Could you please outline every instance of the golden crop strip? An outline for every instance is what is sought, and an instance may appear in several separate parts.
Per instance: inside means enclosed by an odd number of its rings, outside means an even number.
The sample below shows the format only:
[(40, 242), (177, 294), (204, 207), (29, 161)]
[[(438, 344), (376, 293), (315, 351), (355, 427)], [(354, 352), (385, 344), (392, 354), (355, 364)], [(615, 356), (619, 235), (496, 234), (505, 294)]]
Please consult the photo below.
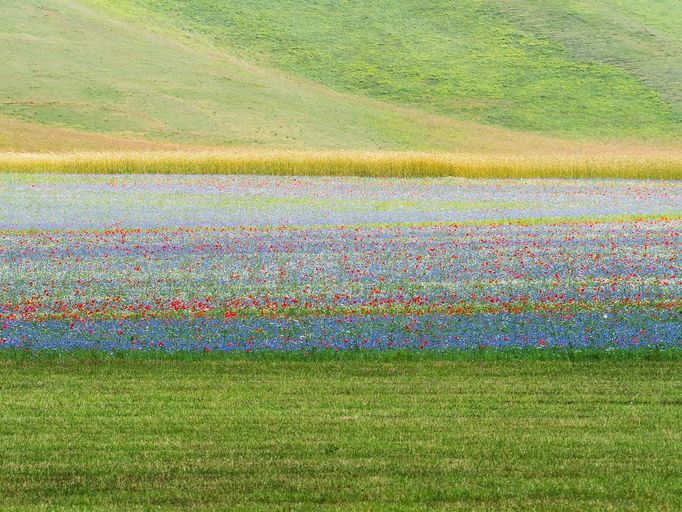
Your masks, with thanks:
[(168, 174), (238, 174), (391, 177), (433, 177), (454, 176), (470, 178), (617, 178), (675, 180), (682, 179), (682, 152), (665, 153), (617, 154), (496, 155), (402, 152), (282, 151), (196, 151), (105, 152), (51, 153), (0, 153), (0, 172), (37, 173), (104, 173), (125, 174), (129, 173)]

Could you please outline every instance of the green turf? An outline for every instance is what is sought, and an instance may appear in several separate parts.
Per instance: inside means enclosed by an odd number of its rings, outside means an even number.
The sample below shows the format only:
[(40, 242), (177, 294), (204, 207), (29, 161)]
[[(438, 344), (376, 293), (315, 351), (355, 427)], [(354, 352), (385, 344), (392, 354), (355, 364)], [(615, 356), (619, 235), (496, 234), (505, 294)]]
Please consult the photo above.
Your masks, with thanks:
[(676, 0), (657, 2), (654, 8), (642, 0), (511, 2), (484, 0), (448, 1), (382, 0), (374, 2), (318, 0), (239, 0), (224, 2), (217, 0), (89, 0), (139, 19), (146, 12), (159, 23), (208, 36), (221, 47), (239, 49), (244, 56), (347, 92), (365, 95), (458, 118), (525, 130), (564, 135), (597, 137), (670, 135), (682, 128), (682, 58), (682, 10)]
[(679, 358), (654, 353), (632, 356), (526, 357), (471, 355), (344, 355), (233, 357), (122, 357), (79, 355), (30, 356), (4, 353), (0, 359), (0, 417), (0, 509), (5, 510), (256, 510), (260, 509), (467, 510), (513, 509), (556, 510), (679, 510), (682, 506), (682, 364)]

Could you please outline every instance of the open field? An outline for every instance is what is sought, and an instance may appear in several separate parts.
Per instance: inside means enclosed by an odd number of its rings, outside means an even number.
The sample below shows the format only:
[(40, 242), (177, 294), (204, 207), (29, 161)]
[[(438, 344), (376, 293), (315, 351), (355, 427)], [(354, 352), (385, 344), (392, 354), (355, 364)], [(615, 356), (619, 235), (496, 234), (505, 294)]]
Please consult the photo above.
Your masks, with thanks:
[(152, 2), (145, 0), (5, 0), (0, 7), (0, 60), (7, 80), (0, 81), (0, 149), (7, 151), (59, 151), (81, 149), (132, 149), (168, 145), (262, 149), (500, 153), (567, 153), (587, 142), (679, 146), (682, 127), (680, 12), (676, 0), (658, 1), (654, 7), (636, 0), (593, 2), (496, 2), (481, 0), (431, 2), (429, 10), (410, 0), (336, 4), (322, 1), (257, 2), (241, 0), (227, 4), (210, 0)]
[(395, 178), (198, 174), (115, 174), (0, 172), (0, 508), (7, 511), (60, 510), (678, 510), (682, 505), (682, 303), (680, 261), (682, 250), (682, 182), (678, 180)]
[(363, 357), (361, 352), (340, 357), (202, 358), (198, 359), (94, 358), (87, 356), (19, 357), (0, 354), (2, 404), (0, 410), (0, 507), (4, 510), (422, 510), (679, 510), (682, 506), (682, 406), (682, 367), (679, 358), (579, 358), (575, 360), (460, 360), (455, 357)]
[(319, 151), (281, 151), (245, 150), (223, 151), (147, 151), (40, 153), (0, 153), (0, 173), (153, 174), (240, 174), (296, 176), (425, 177), (506, 178), (603, 178), (677, 180), (682, 179), (682, 151), (671, 148), (619, 148), (607, 145), (605, 151), (585, 146), (575, 153), (459, 154), (406, 152)]
[(637, 349), (679, 349), (682, 341), (680, 270), (682, 184), (678, 181), (572, 180), (474, 180), (459, 178), (388, 179), (348, 177), (277, 177), (273, 176), (32, 174), (0, 174), (0, 345), (5, 349), (135, 351), (308, 351), (352, 348), (437, 350), (492, 348)]
[(184, 35), (202, 43), (308, 79), (338, 91), (375, 98), (394, 104), (407, 105), (436, 114), (519, 130), (572, 137), (604, 138), (643, 136), (667, 138), (682, 128), (682, 96), (679, 89), (682, 76), (682, 25), (677, 1), (663, 0), (652, 6), (639, 0), (576, 1), (570, 4), (557, 0), (543, 2), (472, 0), (460, 1), (434, 0), (427, 6), (413, 0), (380, 0), (369, 3), (358, 2), (336, 3), (323, 0), (260, 1), (238, 0), (226, 4), (212, 0), (168, 0), (162, 3), (151, 0), (87, 0), (107, 13), (116, 14), (139, 27), (159, 31), (170, 37)]
[(0, 10), (0, 511), (287, 510), (682, 510), (682, 3), (678, 0), (457, 0), (356, 0), (1, 0)]
[(552, 136), (527, 133), (426, 112), (416, 108), (337, 91), (310, 80), (259, 63), (259, 59), (244, 59), (233, 51), (199, 43), (183, 33), (162, 34), (92, 8), (87, 3), (71, 0), (56, 0), (47, 5), (36, 1), (10, 0), (0, 6), (0, 55), (6, 76), (13, 79), (0, 81), (0, 126), (16, 121), (44, 128), (38, 133), (25, 130), (23, 137), (0, 136), (0, 148), (12, 151), (39, 151), (84, 148), (84, 143), (76, 134), (89, 141), (95, 133), (123, 140), (110, 142), (113, 149), (135, 141), (148, 143), (305, 150), (322, 149), (453, 151), (512, 151), (520, 146), (548, 149), (572, 145)]

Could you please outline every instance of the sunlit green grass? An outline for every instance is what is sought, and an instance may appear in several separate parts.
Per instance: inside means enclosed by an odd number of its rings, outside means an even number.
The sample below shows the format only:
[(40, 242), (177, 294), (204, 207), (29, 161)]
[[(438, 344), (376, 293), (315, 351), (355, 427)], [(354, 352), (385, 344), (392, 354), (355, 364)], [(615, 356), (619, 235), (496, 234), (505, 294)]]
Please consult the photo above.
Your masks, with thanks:
[(664, 0), (652, 6), (639, 0), (598, 2), (496, 2), (485, 0), (422, 3), (404, 0), (373, 2), (236, 1), (58, 0), (50, 2), (6, 0), (0, 4), (0, 59), (6, 79), (0, 80), (0, 149), (15, 151), (60, 151), (74, 149), (169, 149), (188, 146), (287, 149), (458, 151), (508, 154), (599, 149), (598, 145), (620, 141), (616, 151), (633, 145), (678, 144), (682, 123), (682, 102), (679, 91), (681, 31), (678, 1)]
[(644, 353), (641, 357), (606, 354), (549, 357), (380, 355), (361, 352), (347, 355), (306, 355), (135, 357), (86, 354), (41, 356), (0, 354), (0, 416), (0, 509), (7, 510), (444, 510), (532, 509), (537, 510), (676, 510), (682, 507), (682, 428), (682, 363), (679, 358)]
[(567, 144), (545, 136), (520, 133), (493, 126), (483, 126), (351, 94), (343, 94), (274, 66), (263, 66), (262, 58), (240, 59), (232, 49), (212, 46), (179, 29), (169, 29), (159, 36), (158, 25), (145, 13), (133, 20), (89, 7), (87, 0), (45, 2), (8, 0), (0, 3), (0, 59), (6, 79), (0, 80), (0, 149), (14, 151), (46, 151), (91, 148), (154, 148), (154, 144), (170, 144), (291, 149), (420, 150), (459, 150), (516, 151), (520, 145), (535, 150)]
[(228, 3), (212, 0), (90, 0), (147, 27), (160, 27), (202, 37), (217, 46), (342, 91), (371, 97), (461, 119), (548, 134), (591, 137), (642, 136), (667, 137), (682, 127), (682, 97), (678, 91), (682, 63), (676, 56), (682, 52), (682, 12), (676, 0), (661, 0), (654, 6), (639, 0), (578, 1), (569, 4), (556, 0), (542, 2), (474, 0), (457, 1), (433, 0), (426, 5), (410, 0), (361, 2), (236, 0)]

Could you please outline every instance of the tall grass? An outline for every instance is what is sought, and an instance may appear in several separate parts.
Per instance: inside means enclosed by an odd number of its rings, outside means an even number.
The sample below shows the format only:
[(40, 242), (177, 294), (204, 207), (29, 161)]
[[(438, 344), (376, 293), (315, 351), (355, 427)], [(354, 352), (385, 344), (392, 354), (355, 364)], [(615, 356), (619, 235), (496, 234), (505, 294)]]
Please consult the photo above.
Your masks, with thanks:
[(89, 152), (56, 154), (34, 153), (0, 153), (0, 172), (35, 173), (194, 174), (238, 174), (387, 177), (435, 177), (452, 176), (472, 178), (614, 178), (682, 180), (682, 154), (678, 153), (539, 155), (494, 155), (394, 152), (257, 151), (193, 152), (174, 151), (170, 152)]

